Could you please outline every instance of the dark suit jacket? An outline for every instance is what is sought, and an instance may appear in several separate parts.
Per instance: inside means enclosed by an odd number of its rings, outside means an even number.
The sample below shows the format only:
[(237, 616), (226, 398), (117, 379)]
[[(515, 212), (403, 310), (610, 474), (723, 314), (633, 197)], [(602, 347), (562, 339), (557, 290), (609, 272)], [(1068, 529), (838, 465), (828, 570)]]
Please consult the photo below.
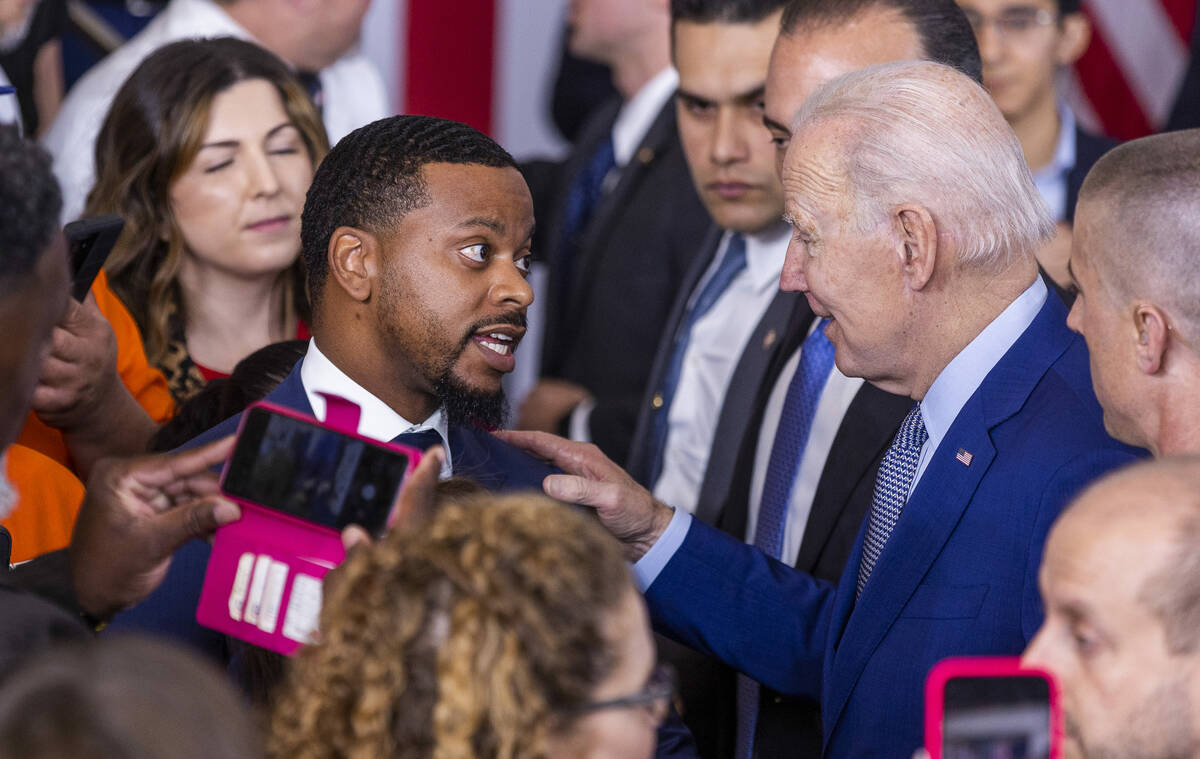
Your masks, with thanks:
[[(600, 201), (578, 239), (572, 279), (561, 292), (552, 287), (547, 294), (546, 331), (541, 374), (572, 381), (587, 388), (598, 400), (590, 422), (591, 439), (615, 461), (626, 461), (639, 404), (646, 387), (660, 335), (675, 298), (711, 222), (694, 189), (677, 134), (674, 102), (666, 103), (629, 163), (622, 168), (614, 188)], [(539, 225), (545, 228), (551, 284), (558, 278), (561, 251), (557, 250), (569, 187), (602, 141), (609, 137), (620, 103), (613, 102), (592, 116), (564, 167), (557, 206), (539, 213)]]
[(1076, 126), (1076, 159), (1074, 165), (1067, 175), (1067, 189), (1066, 220), (1072, 224), (1080, 190), (1087, 174), (1095, 163), (1107, 152), (1118, 145), (1118, 142), (1107, 137), (1090, 133)]
[[(140, 605), (116, 617), (105, 631), (140, 631), (175, 638), (222, 662), (229, 662), (231, 655), (226, 636), (197, 624), (195, 617), (210, 549), (207, 543), (195, 539), (176, 552), (163, 584)], [(453, 425), (449, 429), (449, 445), (454, 474), (472, 479), (492, 491), (539, 490), (545, 476), (557, 471), (477, 427)], [(694, 741), (677, 718), (666, 721), (659, 731), (658, 758), (686, 759), (696, 756)], [(300, 379), (299, 362), (288, 376), (265, 400), (310, 415), (312, 410)], [(236, 432), (241, 414), (222, 422), (183, 447), (194, 447)]]
[[(1107, 437), (1092, 390), (1085, 344), (1065, 327), (1065, 307), (1052, 297), (960, 411), (903, 511), (859, 603), (854, 598), (864, 532), (862, 528), (837, 585), (779, 564), (737, 539), (694, 520), (683, 543), (645, 595), (658, 628), (685, 643), (711, 653), (781, 693), (821, 701), (825, 757), (909, 757), (922, 742), (923, 684), (931, 665), (949, 655), (1019, 654), (1043, 620), (1036, 575), (1047, 530), (1070, 498), (1095, 477), (1134, 459), (1140, 453)], [(974, 454), (968, 466), (955, 457), (960, 448)]]
[(66, 551), (62, 550), (40, 556), (9, 570), (11, 539), (7, 531), (0, 525), (0, 682), (16, 667), (43, 649), (62, 643), (88, 639), (91, 635), (80, 614), (75, 599)]

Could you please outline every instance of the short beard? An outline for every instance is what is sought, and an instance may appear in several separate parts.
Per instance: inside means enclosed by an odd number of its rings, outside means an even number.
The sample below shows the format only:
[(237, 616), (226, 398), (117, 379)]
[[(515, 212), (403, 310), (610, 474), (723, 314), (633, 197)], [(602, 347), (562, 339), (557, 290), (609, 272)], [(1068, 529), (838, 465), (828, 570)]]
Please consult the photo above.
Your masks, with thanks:
[(1106, 745), (1086, 745), (1078, 723), (1070, 716), (1066, 716), (1066, 732), (1077, 740), (1083, 759), (1190, 759), (1196, 755), (1197, 747), (1192, 728), (1191, 703), (1186, 683), (1182, 678), (1158, 686), (1123, 722), (1123, 726), (1103, 741)]
[(500, 429), (506, 425), (509, 417), (509, 405), (502, 388), (494, 393), (483, 393), (466, 385), (453, 376), (452, 369), (448, 369), (435, 381), (434, 389), (440, 404), (445, 411), (448, 423), (462, 425), (477, 425), (489, 431)]

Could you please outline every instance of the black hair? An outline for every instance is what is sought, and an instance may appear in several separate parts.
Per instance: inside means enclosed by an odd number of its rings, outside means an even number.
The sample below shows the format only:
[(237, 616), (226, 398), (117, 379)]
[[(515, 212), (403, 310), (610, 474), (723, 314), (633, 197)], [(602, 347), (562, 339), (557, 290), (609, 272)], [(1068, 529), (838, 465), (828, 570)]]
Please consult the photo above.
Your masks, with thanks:
[(421, 168), (430, 163), (469, 164), (500, 168), (517, 168), (511, 155), (490, 138), (470, 126), (458, 122), (426, 116), (400, 115), (379, 120), (355, 130), (338, 142), (321, 163), (313, 178), (303, 210), (301, 238), (310, 294), (314, 302), (318, 299), (327, 273), (327, 248), (334, 230), (341, 226), (355, 227), (375, 233), (391, 228), (407, 213), (431, 203)]
[(1058, 11), (1060, 16), (1064, 16), (1081, 12), (1081, 0), (1057, 0)]
[(982, 83), (982, 65), (978, 46), (974, 32), (966, 17), (954, 0), (792, 0), (785, 8), (781, 23), (781, 34), (792, 35), (802, 27), (816, 27), (839, 24), (872, 10), (895, 10), (914, 27), (927, 60), (951, 66), (978, 82)]
[(755, 23), (761, 21), (786, 6), (789, 0), (671, 0), (670, 8), (672, 24), (681, 21), (697, 23)]
[(23, 138), (14, 124), (0, 125), (0, 279), (23, 278), (32, 275), (43, 252), (48, 248), (58, 231), (62, 202), (61, 192), (51, 168), (52, 161), (48, 153), (33, 142)]

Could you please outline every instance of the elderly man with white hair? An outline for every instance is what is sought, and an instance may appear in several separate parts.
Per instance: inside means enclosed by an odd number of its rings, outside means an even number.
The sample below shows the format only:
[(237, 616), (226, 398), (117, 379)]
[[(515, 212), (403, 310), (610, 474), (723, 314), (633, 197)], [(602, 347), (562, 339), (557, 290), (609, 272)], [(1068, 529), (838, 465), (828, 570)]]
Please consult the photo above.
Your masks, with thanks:
[(804, 292), (815, 312), (826, 319), (839, 370), (916, 400), (876, 474), (874, 500), (839, 583), (821, 582), (658, 502), (594, 449), (536, 433), (512, 433), (507, 439), (559, 464), (568, 474), (547, 477), (545, 488), (553, 497), (594, 506), (602, 522), (625, 543), (659, 629), (683, 642), (710, 652), (777, 691), (820, 699), (827, 757), (910, 757), (921, 741), (923, 680), (934, 663), (950, 655), (1019, 654), (1043, 620), (1036, 575), (1048, 527), (1073, 495), (1094, 478), (1135, 458), (1136, 452), (1107, 437), (1090, 383), (1085, 345), (1065, 327), (1066, 309), (1039, 279), (1033, 251), (1052, 234), (1052, 223), (1028, 172), (1019, 143), (983, 88), (948, 67), (926, 62), (879, 65), (834, 80), (811, 97), (798, 114), (782, 172), (787, 218), (794, 228), (781, 285)]

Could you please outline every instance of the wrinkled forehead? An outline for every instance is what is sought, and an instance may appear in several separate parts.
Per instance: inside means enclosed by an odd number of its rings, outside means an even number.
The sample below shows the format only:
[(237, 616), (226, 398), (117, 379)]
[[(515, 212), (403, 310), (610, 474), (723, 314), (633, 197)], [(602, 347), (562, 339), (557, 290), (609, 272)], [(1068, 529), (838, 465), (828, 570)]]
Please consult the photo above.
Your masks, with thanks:
[(846, 170), (850, 151), (854, 143), (856, 132), (854, 126), (844, 119), (823, 119), (813, 122), (800, 124), (789, 145), (781, 172), (781, 179), (785, 193), (785, 203), (789, 213), (827, 214), (850, 203), (852, 193)]

